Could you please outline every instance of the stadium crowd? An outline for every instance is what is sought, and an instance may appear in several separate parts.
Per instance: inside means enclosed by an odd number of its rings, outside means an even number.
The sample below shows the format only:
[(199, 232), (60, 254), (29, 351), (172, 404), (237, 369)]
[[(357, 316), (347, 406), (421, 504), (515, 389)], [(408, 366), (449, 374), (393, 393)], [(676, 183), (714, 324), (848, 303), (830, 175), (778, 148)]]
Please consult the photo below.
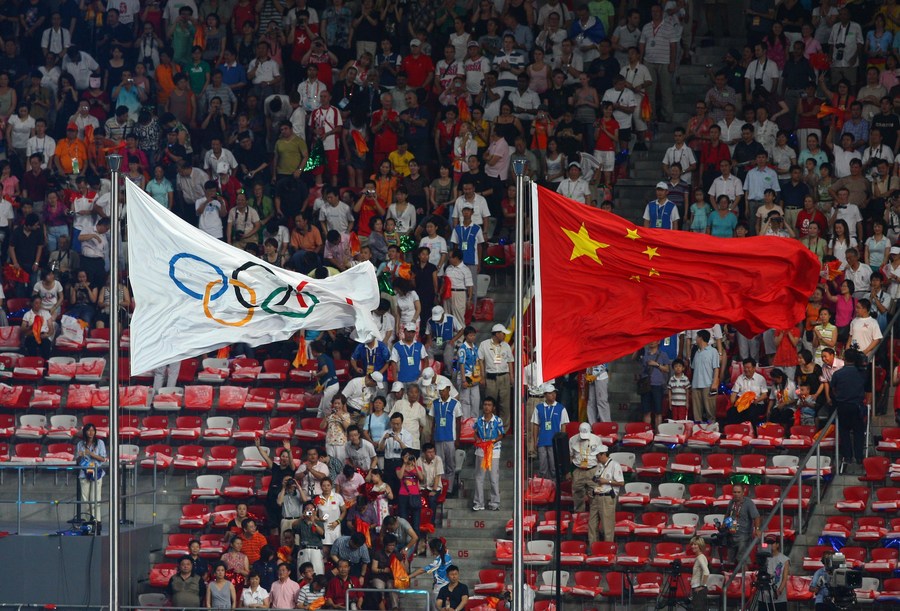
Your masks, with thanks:
[[(473, 511), (500, 510), (500, 442), (510, 422), (512, 356), (502, 324), (480, 343), (470, 321), (478, 309), (478, 277), (488, 265), (503, 262), (489, 248), (514, 238), (516, 160), (535, 181), (590, 206), (615, 209), (615, 182), (627, 176), (630, 151), (647, 151), (660, 122), (674, 123), (680, 66), (690, 64), (704, 31), (726, 34), (725, 2), (518, 0), (191, 0), (102, 2), (3, 0), (0, 4), (0, 228), (5, 296), (33, 299), (16, 312), (26, 330), (25, 353), (50, 356), (55, 337), (77, 332), (63, 314), (90, 327), (105, 327), (114, 314), (126, 324), (131, 303), (125, 271), (109, 267), (110, 187), (106, 154), (123, 154), (123, 172), (158, 202), (209, 234), (275, 265), (321, 278), (368, 260), (378, 267), (383, 299), (376, 313), (381, 333), (356, 344), (341, 330), (306, 334), (320, 387), (325, 444), (298, 461), (286, 450), (273, 458), (265, 516), (249, 516), (241, 505), (221, 564), (209, 567), (192, 548), (170, 586), (174, 605), (306, 607), (320, 596), (339, 609), (348, 584), (385, 587), (428, 570), (440, 608), (464, 609), (467, 590), (440, 537), (428, 540), (422, 511), (455, 488), (455, 451), (462, 418), (473, 418), (478, 457)], [(836, 362), (833, 347), (855, 342), (864, 353), (878, 345), (875, 330), (854, 321), (872, 315), (883, 328), (900, 291), (900, 167), (899, 6), (895, 3), (750, 0), (744, 28), (749, 46), (728, 51), (720, 65), (708, 67), (710, 88), (662, 158), (656, 195), (644, 212), (644, 225), (735, 237), (757, 234), (799, 239), (821, 258), (827, 274), (802, 328), (732, 341), (752, 383), (756, 357), (766, 358), (792, 380)], [(704, 408), (726, 365), (722, 334), (696, 333), (697, 345), (720, 353), (690, 367), (694, 382), (648, 349), (645, 411), (659, 416), (665, 386), (673, 407), (687, 406), (686, 384), (693, 384), (694, 410)], [(529, 386), (529, 448), (546, 476), (554, 470), (547, 435), (571, 418), (558, 406), (555, 386)], [(590, 422), (609, 421), (608, 374), (602, 365), (588, 371)], [(584, 490), (614, 501), (621, 473)], [(350, 360), (353, 380), (340, 387), (334, 358)], [(591, 469), (609, 460), (606, 446), (592, 442)], [(426, 569), (410, 570), (409, 559), (419, 553), (433, 559)], [(293, 357), (297, 344), (267, 346), (267, 351)], [(283, 546), (270, 547), (258, 528), (262, 521)], [(110, 290), (119, 291), (122, 312), (109, 313)], [(606, 508), (590, 503), (594, 532)], [(177, 367), (158, 372), (157, 386), (177, 375)], [(231, 354), (253, 356), (253, 348), (235, 345)], [(390, 596), (375, 601), (380, 608), (398, 607)], [(484, 453), (493, 454), (492, 469), (481, 467)], [(711, 420), (711, 411), (694, 411), (697, 420)]]

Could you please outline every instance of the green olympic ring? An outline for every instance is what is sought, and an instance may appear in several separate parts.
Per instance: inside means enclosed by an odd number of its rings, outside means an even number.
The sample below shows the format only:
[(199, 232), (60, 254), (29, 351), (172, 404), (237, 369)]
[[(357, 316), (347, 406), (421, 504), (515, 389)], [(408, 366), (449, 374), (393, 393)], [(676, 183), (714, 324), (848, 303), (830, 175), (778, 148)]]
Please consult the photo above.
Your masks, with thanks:
[[(315, 305), (319, 303), (319, 299), (315, 295), (305, 292), (298, 293), (309, 298), (312, 303), (305, 312), (278, 311), (271, 309), (270, 305), (277, 295), (283, 292), (293, 290), (289, 287), (279, 287), (270, 293), (260, 306), (263, 311), (272, 314), (293, 318), (306, 318), (313, 310)], [(281, 305), (280, 303), (275, 305)]]

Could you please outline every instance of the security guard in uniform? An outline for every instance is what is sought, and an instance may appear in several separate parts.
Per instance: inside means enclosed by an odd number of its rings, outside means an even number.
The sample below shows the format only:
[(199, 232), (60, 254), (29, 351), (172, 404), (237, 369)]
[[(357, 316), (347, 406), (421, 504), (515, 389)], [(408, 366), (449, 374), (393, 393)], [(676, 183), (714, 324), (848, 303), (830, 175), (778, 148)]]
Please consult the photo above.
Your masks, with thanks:
[(576, 513), (584, 512), (586, 501), (591, 495), (595, 486), (593, 479), (599, 464), (598, 460), (600, 449), (603, 445), (600, 437), (592, 434), (590, 423), (580, 423), (578, 434), (573, 436), (569, 441), (570, 458), (574, 468), (572, 474), (572, 491), (574, 499)]

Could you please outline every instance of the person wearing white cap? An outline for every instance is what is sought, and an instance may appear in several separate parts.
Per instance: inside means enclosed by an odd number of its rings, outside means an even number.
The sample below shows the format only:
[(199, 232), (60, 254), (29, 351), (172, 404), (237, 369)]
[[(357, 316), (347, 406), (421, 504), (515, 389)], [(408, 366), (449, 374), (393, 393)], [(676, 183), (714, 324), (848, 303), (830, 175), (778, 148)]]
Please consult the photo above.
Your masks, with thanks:
[(374, 332), (370, 332), (365, 336), (363, 344), (359, 342), (351, 355), (350, 362), (351, 371), (357, 376), (366, 375), (376, 372), (386, 376), (390, 360), (390, 351), (385, 343), (379, 340), (378, 336)]
[(581, 177), (581, 165), (576, 161), (570, 161), (567, 168), (567, 178), (560, 181), (556, 189), (558, 193), (570, 199), (589, 205), (591, 201), (591, 193), (589, 183)]
[(473, 278), (477, 278), (480, 268), (485, 241), (484, 234), (482, 227), (473, 221), (473, 204), (465, 200), (461, 205), (462, 221), (453, 228), (450, 239), (451, 246), (459, 249), (462, 253), (462, 261), (468, 268)]
[(594, 366), (587, 368), (585, 374), (588, 385), (587, 412), (587, 418), (589, 423), (602, 422), (610, 422), (611, 418), (608, 391), (609, 376), (607, 364), (599, 364)]
[(882, 271), (875, 271), (870, 278), (871, 290), (869, 297), (871, 304), (871, 316), (877, 320), (882, 333), (885, 333), (892, 301), (892, 297), (883, 287), (884, 277)]
[(483, 377), (481, 384), (484, 388), (485, 396), (494, 397), (497, 404), (495, 408), (499, 417), (505, 409), (511, 413), (511, 382), (513, 374), (514, 359), (510, 345), (505, 341), (505, 336), (511, 333), (503, 324), (495, 324), (491, 330), (491, 337), (481, 342), (478, 349), (478, 361)]
[(377, 371), (373, 372), (364, 376), (352, 378), (343, 388), (342, 393), (351, 412), (364, 416), (371, 410), (371, 403), (374, 398), (384, 387), (384, 378), (383, 374)]
[(474, 418), (478, 416), (481, 401), (480, 382), (483, 376), (483, 372), (478, 361), (478, 348), (475, 344), (476, 330), (471, 326), (467, 326), (463, 331), (464, 340), (457, 353), (457, 368), (460, 393), (459, 399), (462, 407), (464, 418)]
[(648, 227), (666, 229), (678, 229), (678, 222), (680, 218), (679, 212), (677, 206), (668, 199), (668, 184), (664, 181), (659, 181), (656, 186), (656, 199), (648, 203), (645, 208), (643, 215), (643, 226)]
[(553, 437), (564, 429), (569, 420), (565, 406), (556, 401), (557, 393), (554, 384), (544, 384), (542, 389), (545, 400), (537, 405), (530, 421), (533, 436), (537, 439), (537, 450), (539, 462), (538, 474), (547, 479), (554, 479), (556, 471), (556, 465), (553, 442)]
[(428, 410), (428, 414), (432, 420), (433, 438), (437, 454), (442, 460), (447, 474), (451, 475), (448, 487), (448, 495), (453, 492), (455, 483), (452, 474), (456, 472), (455, 453), (455, 448), (462, 415), (462, 411), (459, 401), (451, 396), (453, 388), (451, 383), (440, 375), (435, 385), (438, 391), (438, 397), (433, 400)]
[(474, 308), (475, 299), (474, 278), (468, 266), (464, 264), (463, 259), (464, 253), (458, 248), (452, 248), (449, 254), (449, 263), (445, 269), (445, 281), (450, 282), (450, 297), (444, 300), (444, 307), (453, 317), (460, 321), (464, 320), (467, 306)]
[(438, 398), (439, 394), (438, 383), (445, 380), (450, 385), (452, 398), (457, 398), (460, 393), (454, 388), (450, 379), (442, 375), (436, 373), (432, 367), (427, 367), (423, 370), (418, 382), (421, 393), (421, 401), (426, 409), (426, 411), (430, 409), (433, 401)]
[(433, 306), (430, 318), (425, 326), (426, 349), (432, 358), (441, 361), (448, 370), (452, 364), (455, 344), (462, 338), (463, 332), (462, 322), (454, 316), (445, 312), (443, 306)]
[(583, 512), (595, 486), (593, 479), (599, 463), (600, 448), (604, 447), (600, 437), (593, 434), (589, 423), (585, 422), (580, 424), (578, 433), (570, 438), (569, 443), (570, 458), (574, 469), (572, 475), (572, 491), (576, 512)]
[(602, 444), (598, 449), (598, 459), (599, 467), (593, 478), (594, 486), (592, 492), (588, 528), (589, 546), (598, 540), (598, 530), (601, 523), (603, 529), (604, 541), (610, 542), (614, 541), (615, 527), (615, 516), (616, 500), (621, 488), (624, 484), (624, 477), (620, 463), (609, 457), (609, 448)]
[(416, 322), (410, 321), (403, 326), (403, 340), (394, 344), (390, 359), (395, 379), (405, 384), (416, 381), (428, 355), (423, 345), (416, 340), (417, 326)]
[[(535, 408), (543, 399), (543, 384), (537, 376), (538, 369), (536, 359), (534, 359), (524, 368), (523, 375), (523, 381), (527, 395), (525, 406), (525, 417), (524, 422), (531, 423)], [(536, 439), (531, 426), (526, 426), (525, 429), (528, 458), (537, 458), (537, 453), (535, 443)], [(546, 382), (552, 384), (556, 381), (552, 379)]]
[(396, 381), (391, 386), (389, 394), (387, 398), (387, 410), (389, 413), (393, 413), (393, 405), (402, 398), (405, 392), (405, 386), (402, 382)]

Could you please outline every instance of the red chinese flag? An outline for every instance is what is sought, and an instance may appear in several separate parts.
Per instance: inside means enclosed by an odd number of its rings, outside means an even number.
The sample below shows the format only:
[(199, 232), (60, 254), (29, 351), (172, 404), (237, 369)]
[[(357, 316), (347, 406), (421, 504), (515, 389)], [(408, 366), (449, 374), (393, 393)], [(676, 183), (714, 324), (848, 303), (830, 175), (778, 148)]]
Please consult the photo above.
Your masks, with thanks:
[(532, 208), (536, 294), (535, 300), (537, 365), (545, 381), (589, 366), (610, 361), (637, 350), (648, 343), (685, 330), (705, 328), (717, 323), (730, 323), (749, 337), (770, 328), (785, 329), (804, 319), (807, 301), (819, 281), (821, 266), (816, 256), (796, 240), (776, 237), (725, 239), (690, 232), (639, 227), (615, 214), (586, 206), (536, 185), (532, 192)]

